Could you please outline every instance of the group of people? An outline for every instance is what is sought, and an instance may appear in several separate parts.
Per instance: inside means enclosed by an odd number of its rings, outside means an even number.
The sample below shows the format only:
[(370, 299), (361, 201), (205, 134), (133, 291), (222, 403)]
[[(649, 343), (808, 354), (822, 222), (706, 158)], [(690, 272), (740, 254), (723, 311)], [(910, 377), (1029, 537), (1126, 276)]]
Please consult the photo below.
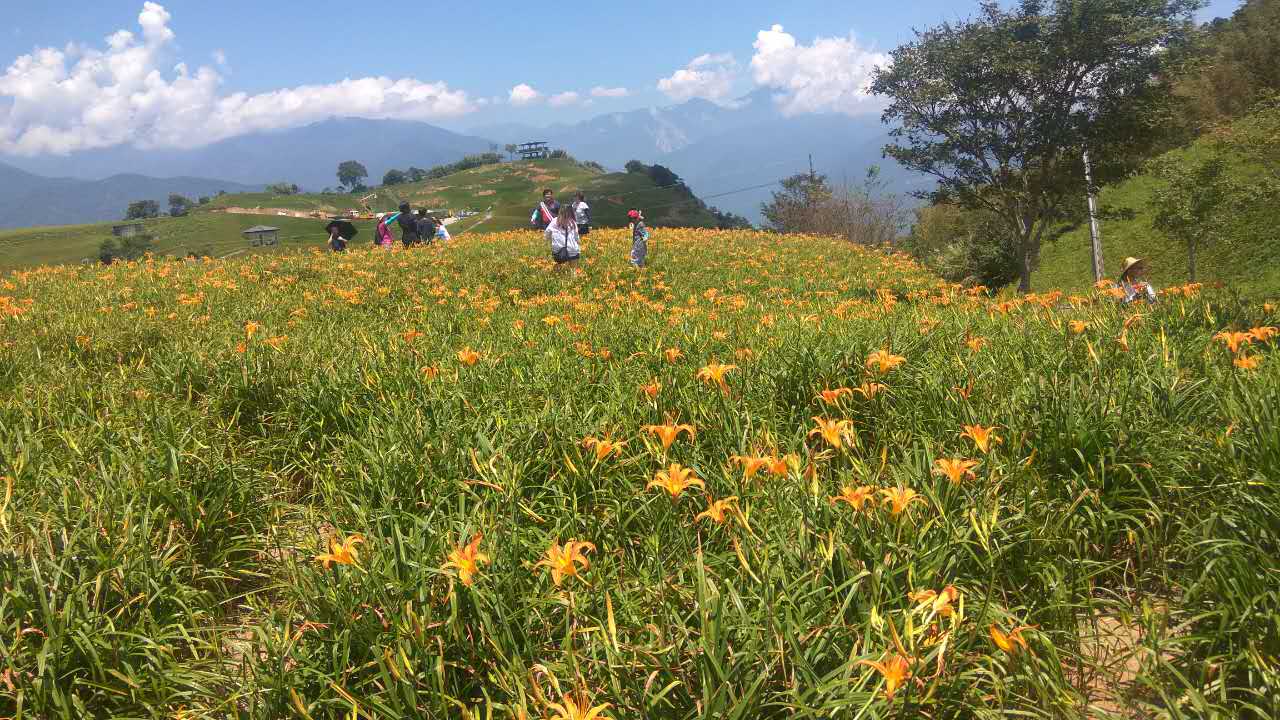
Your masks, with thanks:
[[(580, 191), (571, 204), (561, 205), (555, 198), (553, 190), (545, 189), (541, 201), (534, 209), (530, 219), (530, 225), (542, 230), (549, 244), (553, 261), (560, 267), (572, 267), (580, 260), (581, 240), (591, 233), (591, 208)], [(644, 222), (643, 212), (633, 208), (628, 214), (632, 238), (630, 261), (634, 267), (643, 268), (647, 262), (650, 233)]]
[[(413, 211), (409, 203), (401, 203), (398, 211), (382, 216), (377, 222), (373, 241), (374, 245), (390, 249), (394, 245), (395, 239), (391, 229), (393, 225), (398, 226), (401, 232), (401, 241), (405, 248), (451, 239), (446, 224), (425, 210)], [(349, 222), (335, 219), (325, 228), (329, 235), (328, 244), (333, 252), (344, 252), (358, 230)]]

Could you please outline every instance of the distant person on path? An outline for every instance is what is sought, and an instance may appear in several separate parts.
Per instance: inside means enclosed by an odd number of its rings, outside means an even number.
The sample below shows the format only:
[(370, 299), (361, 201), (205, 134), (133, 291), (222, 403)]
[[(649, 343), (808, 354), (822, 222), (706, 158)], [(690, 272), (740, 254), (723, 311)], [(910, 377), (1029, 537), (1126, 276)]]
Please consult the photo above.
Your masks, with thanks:
[(1147, 267), (1145, 260), (1138, 258), (1128, 257), (1123, 264), (1120, 279), (1121, 288), (1124, 292), (1123, 303), (1128, 304), (1140, 301), (1149, 302), (1156, 302), (1157, 298), (1156, 292), (1150, 283), (1146, 281)]
[(589, 235), (591, 231), (591, 222), (590, 207), (586, 201), (583, 193), (579, 192), (576, 197), (576, 201), (572, 204), (580, 237), (585, 237)]
[(401, 231), (403, 244), (406, 249), (414, 245), (421, 243), (421, 237), (418, 232), (416, 220), (409, 203), (405, 202), (399, 206), (399, 214), (397, 221)]
[(543, 197), (542, 201), (534, 210), (530, 219), (531, 225), (535, 226), (544, 231), (556, 220), (560, 212), (561, 208), (560, 204), (555, 200), (553, 191), (550, 189), (543, 190)]
[(646, 264), (650, 234), (644, 223), (643, 213), (638, 210), (631, 210), (628, 214), (631, 225), (633, 243), (630, 258), (631, 264), (637, 268), (644, 268)]
[(426, 210), (421, 210), (418, 215), (415, 221), (417, 234), (423, 243), (427, 244), (431, 244), (437, 236), (437, 228), (435, 220), (432, 216), (428, 215)]
[(580, 238), (572, 207), (564, 206), (559, 209), (558, 215), (547, 227), (544, 232), (546, 238), (549, 242), (553, 260), (559, 268), (575, 266), (580, 257)]
[(447, 226), (443, 221), (433, 218), (436, 222), (436, 239), (443, 243), (451, 240), (451, 236), (447, 228)]

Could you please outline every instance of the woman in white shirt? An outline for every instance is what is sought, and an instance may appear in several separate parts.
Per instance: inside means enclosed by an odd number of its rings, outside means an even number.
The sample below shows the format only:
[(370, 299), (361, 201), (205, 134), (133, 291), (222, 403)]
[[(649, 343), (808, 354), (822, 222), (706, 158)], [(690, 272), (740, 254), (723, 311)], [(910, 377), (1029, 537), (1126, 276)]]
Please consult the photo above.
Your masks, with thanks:
[(565, 205), (560, 207), (559, 211), (555, 220), (549, 224), (545, 232), (545, 237), (549, 241), (552, 257), (558, 267), (573, 267), (580, 258), (580, 236), (572, 207)]

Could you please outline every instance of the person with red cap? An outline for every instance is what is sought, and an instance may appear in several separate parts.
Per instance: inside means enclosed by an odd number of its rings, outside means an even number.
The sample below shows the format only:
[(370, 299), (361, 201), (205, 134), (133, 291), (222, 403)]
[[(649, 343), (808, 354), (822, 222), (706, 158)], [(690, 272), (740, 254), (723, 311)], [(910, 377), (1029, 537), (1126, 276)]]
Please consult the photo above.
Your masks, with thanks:
[(650, 235), (648, 230), (644, 223), (643, 212), (633, 209), (628, 214), (631, 225), (633, 243), (630, 258), (631, 264), (637, 268), (645, 268), (648, 251), (648, 242)]

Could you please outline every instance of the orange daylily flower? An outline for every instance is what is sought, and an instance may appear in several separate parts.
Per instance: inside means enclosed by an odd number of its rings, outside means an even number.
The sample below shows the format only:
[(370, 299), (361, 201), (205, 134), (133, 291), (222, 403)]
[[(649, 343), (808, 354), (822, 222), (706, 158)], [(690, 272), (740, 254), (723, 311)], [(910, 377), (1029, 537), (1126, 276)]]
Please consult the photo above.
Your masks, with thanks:
[(321, 563), (325, 569), (329, 569), (331, 564), (354, 565), (359, 568), (358, 553), (354, 546), (364, 542), (364, 538), (358, 534), (354, 534), (339, 542), (336, 536), (331, 536), (328, 541), (328, 552), (315, 556), (315, 560)]
[(756, 456), (741, 456), (735, 455), (730, 458), (732, 463), (739, 465), (743, 468), (744, 478), (749, 480), (755, 476), (759, 471), (768, 467), (770, 460), (769, 458)]
[(478, 550), (483, 536), (477, 532), (466, 546), (459, 546), (450, 552), (442, 569), (455, 569), (461, 582), (466, 586), (472, 586), (475, 576), (479, 571), (479, 564), (489, 564), (490, 557)]
[(866, 505), (874, 505), (877, 488), (870, 486), (862, 486), (855, 488), (851, 486), (844, 486), (840, 494), (830, 497), (829, 501), (832, 506), (840, 502), (847, 503), (854, 511), (861, 511)]
[(440, 369), (436, 366), (426, 366), (420, 369), (421, 374), (428, 380), (433, 380), (439, 377)]
[(888, 389), (884, 384), (873, 382), (864, 382), (858, 387), (853, 389), (853, 391), (863, 396), (867, 400), (872, 400), (880, 393)]
[(251, 339), (262, 326), (258, 323), (254, 321), (247, 321), (244, 325), (244, 331), (247, 339)]
[(1238, 368), (1244, 370), (1256, 370), (1259, 366), (1261, 362), (1261, 357), (1257, 355), (1249, 356), (1241, 355), (1233, 360), (1233, 365)]
[(460, 362), (468, 366), (474, 366), (481, 358), (481, 354), (468, 346), (462, 350), (457, 352), (456, 356)]
[(1016, 655), (1020, 652), (1029, 651), (1029, 647), (1022, 633), (1028, 630), (1035, 629), (1036, 626), (1022, 626), (1016, 627), (1006, 634), (993, 623), (989, 628), (989, 634), (994, 644), (1001, 650), (1010, 655)]
[(890, 351), (881, 349), (871, 353), (866, 360), (865, 364), (868, 370), (876, 372), (881, 375), (886, 374), (906, 362), (906, 358), (902, 356), (892, 354)]
[(1280, 328), (1273, 326), (1256, 327), (1251, 329), (1250, 334), (1254, 339), (1260, 342), (1266, 342), (1272, 338), (1280, 334)]
[(705, 488), (705, 483), (693, 475), (693, 470), (682, 466), (677, 463), (671, 463), (666, 470), (657, 472), (654, 479), (647, 485), (645, 489), (659, 489), (668, 493), (673, 500), (678, 499), (684, 490), (695, 485), (701, 488)]
[(674, 364), (679, 359), (684, 357), (683, 352), (677, 348), (669, 348), (664, 351), (664, 356), (667, 362)]
[(912, 489), (900, 487), (880, 490), (880, 493), (885, 499), (889, 505), (891, 514), (896, 517), (907, 511), (911, 503), (915, 501), (927, 502), (926, 498)]
[(948, 585), (940, 593), (930, 589), (908, 594), (908, 599), (912, 602), (917, 604), (917, 609), (928, 609), (940, 617), (952, 617), (956, 611), (952, 604), (959, 600), (959, 591), (953, 586)]
[(988, 427), (984, 427), (980, 425), (965, 425), (960, 436), (971, 439), (979, 450), (984, 453), (988, 453), (990, 449), (992, 442), (999, 443), (1003, 442), (1002, 438), (995, 434), (996, 426)]
[(845, 396), (850, 396), (854, 393), (850, 388), (844, 387), (833, 389), (825, 389), (820, 392), (818, 396), (824, 403), (830, 406), (838, 405), (839, 399)]
[(879, 672), (885, 682), (884, 695), (886, 700), (891, 701), (898, 690), (912, 675), (910, 668), (910, 660), (902, 654), (889, 653), (879, 662), (863, 660), (858, 664), (868, 666)]
[(979, 463), (972, 460), (955, 458), (953, 459), (939, 459), (935, 461), (935, 474), (946, 476), (953, 484), (959, 485), (965, 477), (977, 479), (973, 470)]
[(560, 587), (564, 578), (578, 578), (581, 572), (589, 569), (590, 561), (586, 556), (586, 552), (593, 552), (597, 549), (592, 543), (583, 541), (569, 540), (562, 547), (558, 542), (554, 542), (547, 550), (544, 559), (535, 564), (535, 568), (546, 566), (550, 570), (555, 587)]
[(737, 365), (723, 365), (713, 360), (712, 362), (698, 371), (696, 377), (704, 382), (708, 384), (717, 383), (723, 393), (728, 393), (729, 389), (725, 379), (726, 374), (737, 369)]
[(415, 329), (411, 329), (401, 334), (401, 337), (406, 344), (411, 344), (424, 335), (425, 334)]
[(1253, 334), (1249, 332), (1242, 332), (1222, 331), (1213, 336), (1213, 339), (1224, 343), (1233, 354), (1238, 354), (1242, 345), (1251, 344), (1254, 338)]
[(662, 387), (661, 383), (655, 379), (640, 388), (642, 393), (649, 397), (651, 400), (656, 398), (660, 392)]
[(278, 351), (279, 351), (283, 344), (289, 339), (289, 335), (282, 335), (269, 338), (263, 341), (263, 343)]
[(591, 437), (587, 437), (582, 440), (582, 446), (586, 449), (594, 449), (596, 462), (600, 462), (613, 454), (619, 454), (626, 443), (625, 441), (614, 441), (607, 437), (602, 439)]
[(694, 437), (696, 432), (693, 426), (686, 424), (670, 424), (666, 425), (649, 425), (642, 428), (647, 432), (651, 433), (659, 438), (665, 451), (669, 450), (670, 447), (682, 432), (687, 434), (690, 439)]
[(793, 462), (798, 462), (798, 458), (795, 454), (791, 454), (781, 457), (772, 456), (766, 459), (768, 462), (767, 467), (770, 474), (779, 477), (786, 477), (790, 472), (790, 467)]
[(704, 520), (709, 520), (717, 524), (724, 524), (729, 514), (738, 512), (737, 504), (738, 500), (737, 496), (733, 496), (718, 500), (712, 501), (709, 497), (707, 510), (695, 516), (695, 523)]
[(547, 708), (554, 714), (546, 720), (610, 720), (602, 713), (612, 706), (608, 703), (592, 706), (591, 702), (585, 693), (580, 692), (575, 696), (564, 696), (561, 703), (547, 703)]
[(818, 434), (829, 445), (836, 449), (842, 449), (845, 439), (851, 436), (853, 423), (849, 420), (834, 420), (817, 417), (812, 418), (818, 426), (809, 433), (810, 438)]
[(977, 353), (988, 344), (988, 340), (983, 337), (979, 337), (975, 336), (968, 339), (965, 343), (972, 352)]
[(1072, 332), (1076, 335), (1082, 334), (1089, 328), (1089, 323), (1081, 320), (1072, 320), (1069, 324)]

